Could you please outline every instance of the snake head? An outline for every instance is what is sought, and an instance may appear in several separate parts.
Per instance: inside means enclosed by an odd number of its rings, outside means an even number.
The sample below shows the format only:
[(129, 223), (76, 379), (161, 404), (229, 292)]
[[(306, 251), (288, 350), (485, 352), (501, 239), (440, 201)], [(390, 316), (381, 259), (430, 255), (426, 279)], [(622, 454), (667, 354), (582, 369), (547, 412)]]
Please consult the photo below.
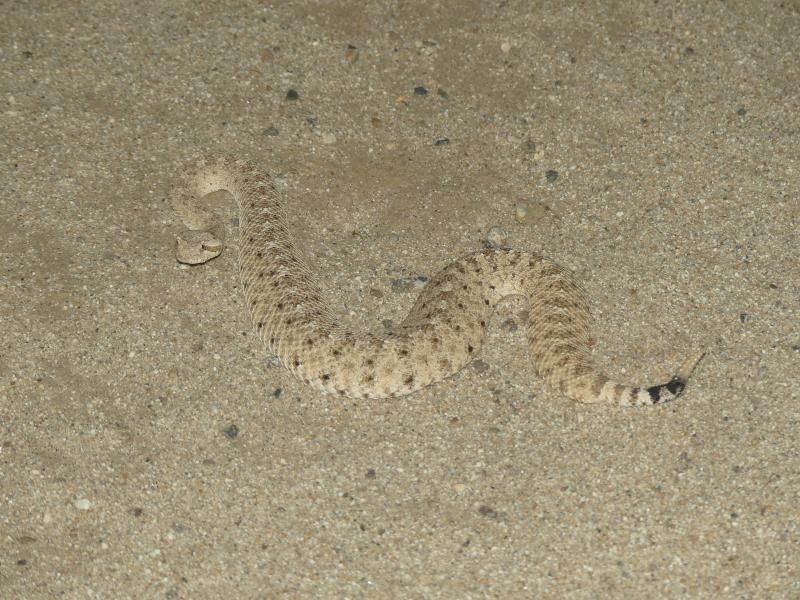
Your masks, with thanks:
[(224, 242), (212, 233), (207, 231), (199, 231), (187, 230), (178, 234), (177, 239), (176, 257), (179, 263), (194, 265), (205, 263), (221, 254), (224, 248)]

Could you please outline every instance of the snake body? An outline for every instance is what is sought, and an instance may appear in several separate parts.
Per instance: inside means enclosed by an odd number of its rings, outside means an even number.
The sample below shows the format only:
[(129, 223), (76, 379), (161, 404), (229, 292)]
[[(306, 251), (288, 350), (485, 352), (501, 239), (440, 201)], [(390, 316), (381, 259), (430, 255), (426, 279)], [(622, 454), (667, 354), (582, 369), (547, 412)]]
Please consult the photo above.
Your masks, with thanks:
[(331, 311), (312, 272), (301, 259), (288, 228), (285, 206), (271, 178), (249, 161), (214, 156), (186, 170), (171, 194), (172, 206), (189, 230), (178, 235), (177, 258), (181, 263), (202, 264), (223, 252), (225, 229), (216, 216), (202, 204), (204, 195), (226, 189), (239, 205), (239, 268), (247, 305), (257, 333), (268, 348), (296, 378), (324, 392), (358, 398), (396, 397), (408, 394), (455, 374), (480, 352), (488, 319), (498, 301), (509, 295), (522, 295), (528, 299), (529, 311), (525, 325), (531, 356), (539, 375), (569, 397), (581, 402), (611, 402), (623, 405), (652, 405), (669, 401), (679, 396), (702, 353), (691, 355), (667, 383), (647, 386), (629, 386), (614, 382), (595, 368), (591, 359), (590, 319), (587, 301), (580, 288), (562, 267), (539, 255), (508, 249), (485, 250), (457, 259), (431, 278), (398, 330), (381, 336), (354, 331), (342, 325)]

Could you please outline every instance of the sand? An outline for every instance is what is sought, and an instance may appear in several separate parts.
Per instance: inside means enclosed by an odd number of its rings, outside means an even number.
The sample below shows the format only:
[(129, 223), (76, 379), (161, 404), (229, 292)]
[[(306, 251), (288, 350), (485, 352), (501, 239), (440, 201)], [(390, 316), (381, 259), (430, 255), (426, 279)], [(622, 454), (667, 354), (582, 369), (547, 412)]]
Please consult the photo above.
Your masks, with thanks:
[[(375, 2), (100, 2), (5, 2), (0, 4), (0, 568), (0, 598), (800, 598), (800, 319), (800, 5), (797, 1), (685, 3)], [(709, 349), (685, 393), (675, 404), (645, 409), (577, 405), (541, 382), (528, 359), (518, 301), (508, 300), (494, 316), (479, 359), (452, 379), (395, 401), (360, 401), (322, 396), (292, 378), (268, 356), (250, 327), (237, 277), (235, 245), (206, 267), (183, 268), (174, 261), (175, 223), (166, 199), (170, 184), (187, 160), (209, 151), (251, 158), (275, 176), (290, 205), (297, 239), (335, 308), (350, 325), (380, 331), (401, 319), (426, 279), (454, 257), (481, 248), (487, 237), (553, 258), (573, 270), (590, 297), (596, 325), (595, 357), (610, 375), (633, 384), (658, 383), (695, 347)], [(235, 223), (228, 196), (217, 198)]]

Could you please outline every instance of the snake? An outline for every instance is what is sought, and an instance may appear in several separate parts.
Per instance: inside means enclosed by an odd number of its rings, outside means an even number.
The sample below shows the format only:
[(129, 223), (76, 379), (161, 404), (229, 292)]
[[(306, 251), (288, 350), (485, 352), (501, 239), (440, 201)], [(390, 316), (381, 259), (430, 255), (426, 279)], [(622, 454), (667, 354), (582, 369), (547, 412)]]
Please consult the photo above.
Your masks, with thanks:
[(521, 296), (528, 300), (525, 327), (531, 359), (538, 375), (569, 398), (582, 403), (612, 403), (626, 407), (667, 403), (680, 395), (704, 351), (690, 353), (666, 383), (637, 386), (614, 382), (592, 363), (591, 321), (587, 297), (568, 271), (553, 261), (534, 253), (506, 248), (486, 248), (456, 259), (430, 278), (401, 324), (381, 335), (355, 330), (342, 323), (323, 294), (317, 279), (300, 255), (289, 229), (287, 208), (272, 178), (253, 162), (220, 154), (197, 159), (185, 168), (169, 193), (172, 207), (185, 228), (177, 234), (176, 261), (188, 265), (201, 265), (221, 255), (227, 243), (224, 223), (204, 199), (211, 193), (225, 189), (237, 203), (239, 212), (238, 267), (246, 303), (256, 332), (267, 348), (297, 379), (322, 392), (353, 398), (392, 398), (409, 394), (455, 375), (481, 351), (489, 318), (500, 301), (509, 296)]

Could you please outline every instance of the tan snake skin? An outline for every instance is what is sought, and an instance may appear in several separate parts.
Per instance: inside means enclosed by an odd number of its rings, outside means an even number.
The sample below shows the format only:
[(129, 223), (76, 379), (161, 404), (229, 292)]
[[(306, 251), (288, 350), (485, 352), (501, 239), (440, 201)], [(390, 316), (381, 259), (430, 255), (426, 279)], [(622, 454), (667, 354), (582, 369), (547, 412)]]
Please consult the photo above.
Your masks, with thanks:
[(484, 250), (456, 260), (431, 278), (401, 326), (391, 334), (377, 336), (351, 331), (340, 324), (323, 298), (315, 278), (299, 256), (287, 227), (285, 207), (271, 179), (250, 162), (217, 156), (187, 170), (172, 192), (172, 206), (189, 230), (178, 236), (177, 260), (186, 264), (201, 264), (222, 253), (225, 229), (216, 216), (201, 203), (204, 195), (219, 190), (228, 190), (238, 203), (240, 216), (239, 265), (247, 304), (257, 332), (266, 345), (299, 380), (326, 392), (358, 398), (394, 397), (408, 394), (453, 375), (479, 353), (484, 338), (486, 323), (496, 304), (505, 296), (520, 294), (528, 299), (530, 307), (526, 328), (532, 358), (539, 374), (567, 396), (581, 402), (611, 402), (623, 405), (646, 405), (667, 402), (679, 396), (702, 353), (691, 355), (668, 383), (637, 388), (612, 382), (594, 367), (590, 354), (590, 318), (586, 298), (564, 269), (542, 256), (509, 249)]

